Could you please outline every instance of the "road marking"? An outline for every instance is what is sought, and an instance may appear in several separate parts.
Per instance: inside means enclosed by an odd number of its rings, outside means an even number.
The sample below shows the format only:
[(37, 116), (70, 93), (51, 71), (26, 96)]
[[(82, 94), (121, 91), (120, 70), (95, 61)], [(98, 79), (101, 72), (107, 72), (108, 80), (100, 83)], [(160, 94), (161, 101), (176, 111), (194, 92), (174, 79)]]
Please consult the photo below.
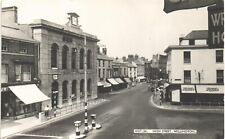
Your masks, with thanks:
[(40, 135), (26, 134), (18, 134), (16, 135), (23, 136), (36, 137), (49, 138), (55, 138), (62, 139), (64, 137), (58, 136), (54, 136)]

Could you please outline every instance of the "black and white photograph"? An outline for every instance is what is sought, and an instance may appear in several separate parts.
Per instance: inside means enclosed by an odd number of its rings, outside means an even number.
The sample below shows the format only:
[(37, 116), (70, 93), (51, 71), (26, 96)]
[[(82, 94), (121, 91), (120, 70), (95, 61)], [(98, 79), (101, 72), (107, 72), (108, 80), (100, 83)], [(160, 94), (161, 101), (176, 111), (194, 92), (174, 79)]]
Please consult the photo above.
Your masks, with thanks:
[(1, 0), (1, 13), (0, 17), (1, 29), (0, 65), (1, 75), (1, 93), (0, 97), (1, 103), (0, 138), (5, 139), (144, 139), (224, 139), (224, 0)]

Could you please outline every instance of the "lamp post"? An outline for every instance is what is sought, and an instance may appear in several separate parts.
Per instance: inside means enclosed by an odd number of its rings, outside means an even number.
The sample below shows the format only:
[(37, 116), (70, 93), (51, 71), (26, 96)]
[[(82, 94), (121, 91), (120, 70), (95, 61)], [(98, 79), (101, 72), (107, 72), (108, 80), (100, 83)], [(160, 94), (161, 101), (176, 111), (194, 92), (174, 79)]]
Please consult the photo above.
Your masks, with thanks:
[(85, 113), (84, 117), (85, 115), (84, 120), (85, 128), (84, 133), (88, 133), (88, 118), (87, 105), (88, 107), (87, 100), (87, 60), (86, 45), (86, 35), (87, 34), (83, 33), (84, 37), (84, 96), (85, 94), (84, 99), (84, 103)]

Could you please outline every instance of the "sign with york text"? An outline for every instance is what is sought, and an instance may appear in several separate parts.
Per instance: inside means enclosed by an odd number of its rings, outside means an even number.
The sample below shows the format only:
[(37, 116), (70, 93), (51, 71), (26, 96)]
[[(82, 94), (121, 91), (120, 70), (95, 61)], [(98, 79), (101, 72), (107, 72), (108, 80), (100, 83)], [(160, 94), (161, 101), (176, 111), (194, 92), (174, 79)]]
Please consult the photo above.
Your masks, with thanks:
[(209, 47), (212, 48), (223, 48), (224, 46), (224, 8), (222, 7), (217, 6), (213, 6), (208, 8), (208, 39)]

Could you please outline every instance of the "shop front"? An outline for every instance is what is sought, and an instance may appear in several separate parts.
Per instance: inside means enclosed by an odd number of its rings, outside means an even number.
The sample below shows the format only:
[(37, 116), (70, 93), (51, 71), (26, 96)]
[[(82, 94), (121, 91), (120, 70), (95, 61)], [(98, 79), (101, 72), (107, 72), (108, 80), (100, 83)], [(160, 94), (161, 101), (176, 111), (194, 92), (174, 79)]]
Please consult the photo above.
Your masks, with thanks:
[(41, 110), (41, 102), (48, 100), (49, 100), (49, 98), (39, 90), (35, 84), (31, 84), (27, 85), (23, 85), (9, 86), (2, 89), (2, 94), (1, 92), (2, 98), (2, 103), (1, 101), (2, 107), (2, 117), (0, 118), (14, 118), (14, 119), (26, 117), (31, 116), (38, 114)]
[(196, 85), (197, 95), (197, 99), (199, 102), (208, 103), (218, 104), (222, 104), (224, 103), (223, 99), (224, 101), (224, 85)]

